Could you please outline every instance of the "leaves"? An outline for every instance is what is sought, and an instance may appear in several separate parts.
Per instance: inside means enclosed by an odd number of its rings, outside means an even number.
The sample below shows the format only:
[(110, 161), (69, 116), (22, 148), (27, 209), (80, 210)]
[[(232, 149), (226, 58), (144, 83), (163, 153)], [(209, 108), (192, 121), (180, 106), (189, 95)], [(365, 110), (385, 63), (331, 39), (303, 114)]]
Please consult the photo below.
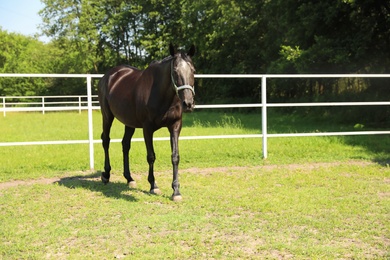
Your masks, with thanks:
[[(5, 71), (25, 71), (28, 67), (45, 72), (74, 73), (104, 73), (108, 68), (123, 63), (144, 68), (153, 60), (161, 59), (169, 55), (168, 46), (170, 42), (186, 50), (193, 42), (198, 47), (194, 60), (198, 73), (272, 73), (390, 73), (390, 5), (386, 1), (374, 0), (301, 1), (291, 0), (198, 0), (194, 1), (174, 0), (135, 0), (129, 1), (107, 0), (42, 0), (46, 7), (40, 13), (43, 19), (42, 32), (53, 39), (51, 46), (30, 44), (31, 39), (11, 39), (3, 33), (0, 42), (8, 42), (0, 47), (0, 70)], [(272, 97), (296, 99), (306, 97), (320, 99), (327, 95), (336, 96), (348, 89), (355, 93), (371, 92), (366, 96), (377, 96), (386, 99), (390, 98), (384, 86), (389, 83), (373, 80), (365, 81), (363, 88), (360, 83), (347, 86), (341, 81), (310, 80), (290, 83), (283, 82), (270, 87)], [(260, 81), (206, 79), (197, 81), (197, 94), (198, 102), (222, 102), (230, 99), (257, 102), (259, 98)], [(59, 83), (50, 89), (60, 88), (65, 93), (80, 90), (67, 84), (62, 87)], [(33, 49), (48, 49), (40, 53), (34, 53)], [(290, 87), (287, 95), (283, 85)], [(27, 48), (32, 50), (19, 53)], [(37, 59), (45, 61), (42, 65)], [(52, 60), (43, 56), (52, 56)]]
[[(198, 71), (202, 73), (241, 73), (288, 72), (293, 68), (300, 73), (348, 72), (367, 71), (384, 72), (390, 56), (388, 49), (390, 32), (389, 7), (387, 3), (375, 0), (338, 1), (334, 3), (286, 0), (269, 1), (247, 0), (242, 1), (214, 0), (191, 1), (173, 0), (147, 0), (140, 1), (92, 0), (86, 1), (64, 0), (43, 0), (46, 6), (41, 12), (44, 22), (44, 33), (58, 39), (67, 38), (71, 43), (67, 46), (85, 54), (83, 60), (86, 68), (101, 72), (118, 63), (129, 63), (133, 65), (143, 67), (154, 59), (160, 59), (166, 56), (168, 43), (173, 42), (183, 48), (195, 42), (200, 51), (196, 58)], [(271, 71), (276, 68), (283, 71)], [(367, 62), (362, 64), (364, 58)]]

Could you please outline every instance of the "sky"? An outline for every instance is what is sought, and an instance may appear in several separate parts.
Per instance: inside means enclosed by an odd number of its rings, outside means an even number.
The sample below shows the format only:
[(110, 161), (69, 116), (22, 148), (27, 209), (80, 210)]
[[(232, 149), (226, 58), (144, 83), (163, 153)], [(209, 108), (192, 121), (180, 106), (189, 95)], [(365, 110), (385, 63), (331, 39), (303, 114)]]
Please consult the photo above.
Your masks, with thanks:
[(37, 26), (42, 23), (41, 17), (37, 14), (45, 6), (38, 0), (0, 0), (0, 25), (3, 30), (7, 30), (9, 32), (13, 32), (20, 33), (26, 35), (32, 36), (40, 31)]

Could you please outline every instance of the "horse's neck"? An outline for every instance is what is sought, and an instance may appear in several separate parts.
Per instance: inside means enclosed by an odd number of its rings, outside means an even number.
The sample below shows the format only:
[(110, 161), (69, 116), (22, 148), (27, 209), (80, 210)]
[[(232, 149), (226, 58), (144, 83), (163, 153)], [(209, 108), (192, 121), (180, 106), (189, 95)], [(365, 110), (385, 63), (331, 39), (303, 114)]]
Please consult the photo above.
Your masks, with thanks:
[(154, 100), (148, 104), (153, 106), (149, 111), (154, 111), (156, 117), (160, 123), (164, 125), (168, 122), (175, 122), (181, 119), (182, 115), (182, 109), (180, 100), (175, 91), (173, 87), (171, 73), (171, 61), (163, 61), (154, 68), (156, 71), (153, 72), (154, 89), (151, 94), (150, 102), (152, 98)]
[(154, 104), (167, 108), (175, 105), (178, 101), (177, 96), (173, 88), (171, 77), (171, 65), (169, 61), (165, 61), (159, 64), (153, 64), (150, 72), (153, 75), (148, 75), (153, 77), (153, 85), (154, 90), (152, 90), (152, 94), (157, 93), (159, 94), (154, 97), (159, 100)]
[(157, 73), (155, 76), (155, 80), (157, 80), (161, 82), (160, 86), (161, 90), (162, 93), (171, 94), (173, 94), (168, 96), (172, 96), (175, 94), (173, 90), (173, 87), (171, 77), (171, 63), (167, 61), (166, 61), (158, 65), (157, 72)]

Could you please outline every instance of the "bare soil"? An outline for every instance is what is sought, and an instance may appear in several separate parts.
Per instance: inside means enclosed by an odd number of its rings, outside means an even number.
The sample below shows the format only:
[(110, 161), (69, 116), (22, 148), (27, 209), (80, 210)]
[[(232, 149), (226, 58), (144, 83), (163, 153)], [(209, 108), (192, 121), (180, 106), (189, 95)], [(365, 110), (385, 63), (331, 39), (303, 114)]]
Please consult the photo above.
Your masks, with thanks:
[[(231, 167), (200, 168), (181, 169), (182, 172), (192, 173), (204, 175), (208, 175), (217, 172), (228, 173), (232, 171), (246, 170), (250, 169), (257, 170), (261, 170), (268, 171), (280, 168), (281, 169), (288, 169), (292, 170), (303, 169), (313, 169), (327, 167), (333, 167), (346, 164), (351, 165), (362, 166), (366, 166), (375, 164), (376, 163), (365, 161), (350, 161), (346, 162), (317, 163), (303, 164), (274, 165), (253, 166), (247, 167), (243, 166)], [(73, 172), (61, 177), (45, 178), (25, 180), (19, 180), (4, 182), (0, 183), (0, 190), (20, 186), (25, 186), (37, 184), (51, 184), (59, 182), (65, 178), (72, 179), (89, 179), (93, 178), (100, 179), (100, 172), (96, 172), (86, 171), (81, 172)]]

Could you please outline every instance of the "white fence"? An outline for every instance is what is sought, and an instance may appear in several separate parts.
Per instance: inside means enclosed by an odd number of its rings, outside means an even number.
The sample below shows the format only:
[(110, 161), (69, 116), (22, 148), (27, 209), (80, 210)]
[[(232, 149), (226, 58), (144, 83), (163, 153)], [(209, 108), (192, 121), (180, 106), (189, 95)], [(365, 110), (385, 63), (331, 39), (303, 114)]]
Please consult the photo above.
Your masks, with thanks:
[[(66, 96), (6, 96), (0, 97), (2, 105), (1, 109), (3, 112), (3, 116), (5, 117), (7, 112), (40, 112), (44, 115), (46, 111), (70, 111), (75, 110), (79, 111), (80, 114), (82, 110), (87, 110), (88, 106), (87, 95), (70, 95)], [(93, 99), (92, 104), (94, 109), (99, 109), (99, 104), (97, 99), (97, 95), (93, 95), (92, 98)]]
[[(205, 75), (195, 75), (196, 78), (228, 78), (235, 79), (239, 78), (254, 79), (261, 79), (261, 103), (247, 104), (200, 105), (196, 105), (196, 109), (237, 108), (262, 108), (262, 134), (240, 135), (195, 136), (180, 136), (181, 140), (213, 139), (232, 138), (262, 138), (262, 148), (263, 158), (267, 158), (268, 154), (268, 148), (267, 139), (274, 137), (292, 137), (315, 136), (363, 135), (389, 135), (390, 131), (363, 131), (341, 132), (305, 133), (289, 133), (267, 134), (267, 107), (274, 107), (333, 106), (390, 106), (390, 101), (382, 102), (325, 102), (303, 103), (267, 103), (267, 79), (272, 78), (390, 78), (390, 74), (309, 74), (305, 75), (301, 74), (286, 75), (238, 74), (230, 74), (226, 75), (220, 74), (207, 74)], [(90, 168), (94, 169), (94, 144), (102, 141), (93, 139), (93, 133), (92, 110), (99, 108), (93, 98), (97, 98), (92, 93), (92, 78), (100, 78), (104, 75), (97, 74), (0, 74), (0, 77), (43, 77), (76, 78), (86, 78), (87, 84), (87, 96), (72, 96), (69, 98), (76, 98), (76, 101), (57, 102), (53, 101), (47, 102), (48, 99), (53, 99), (58, 98), (52, 96), (48, 97), (32, 97), (36, 99), (39, 98), (42, 100), (34, 103), (35, 107), (7, 107), (14, 104), (6, 103), (7, 99), (15, 99), (21, 97), (1, 97), (3, 104), (0, 110), (6, 117), (6, 112), (15, 111), (43, 111), (41, 112), (50, 111), (75, 110), (80, 111), (84, 109), (88, 110), (88, 116), (89, 140), (71, 140), (28, 142), (6, 142), (0, 143), (0, 146), (42, 145), (65, 144), (89, 144)], [(168, 136), (159, 138), (154, 138), (155, 141), (169, 140)], [(143, 138), (135, 138), (131, 141), (143, 141)], [(111, 140), (118, 143), (122, 140)], [(28, 105), (27, 103), (22, 105)]]

